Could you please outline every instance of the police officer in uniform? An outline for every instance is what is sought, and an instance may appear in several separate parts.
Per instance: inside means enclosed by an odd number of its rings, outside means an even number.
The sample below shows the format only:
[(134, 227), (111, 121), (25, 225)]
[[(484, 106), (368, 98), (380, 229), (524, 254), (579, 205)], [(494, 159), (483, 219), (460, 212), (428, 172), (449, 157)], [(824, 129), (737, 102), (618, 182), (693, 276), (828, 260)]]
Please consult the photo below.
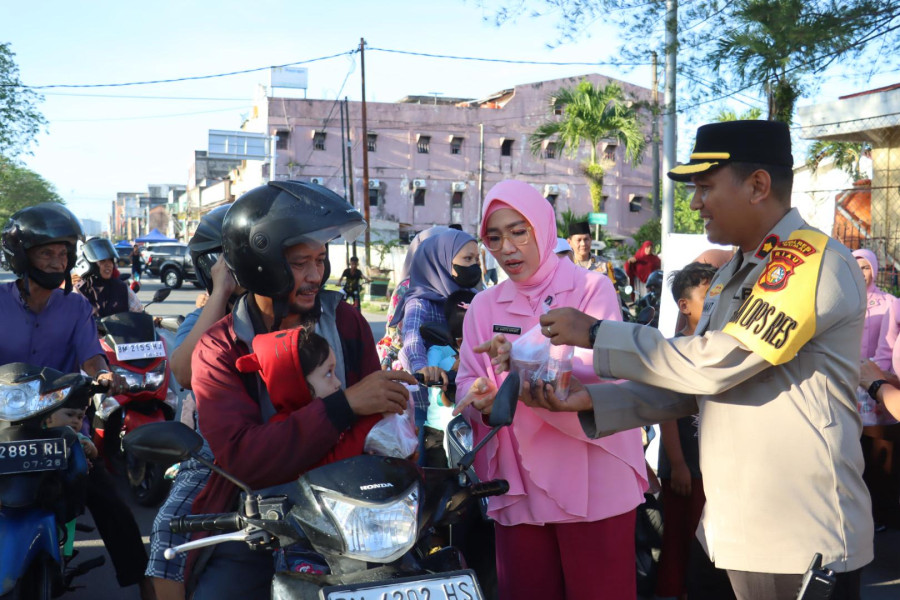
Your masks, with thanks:
[(808, 225), (791, 206), (792, 162), (790, 135), (786, 124), (766, 121), (738, 121), (701, 126), (690, 162), (676, 167), (667, 175), (677, 181), (693, 181), (697, 189), (690, 207), (702, 215), (709, 240), (740, 248), (711, 283), (696, 335), (668, 340), (655, 329), (620, 322), (598, 321), (573, 309), (554, 310), (540, 318), (544, 333), (554, 343), (594, 348), (594, 370), (601, 376), (629, 381), (583, 386), (573, 381), (566, 403), (559, 402), (550, 389), (525, 391), (522, 401), (553, 410), (577, 410), (585, 433), (594, 438), (699, 412), (701, 470), (706, 484), (707, 505), (697, 535), (715, 566), (726, 570), (739, 600), (793, 600), (814, 554), (822, 553), (825, 565), (837, 574), (833, 600), (859, 599), (861, 568), (873, 559), (873, 527), (869, 495), (862, 479), (861, 425), (855, 404), (866, 293), (863, 278), (847, 248)]

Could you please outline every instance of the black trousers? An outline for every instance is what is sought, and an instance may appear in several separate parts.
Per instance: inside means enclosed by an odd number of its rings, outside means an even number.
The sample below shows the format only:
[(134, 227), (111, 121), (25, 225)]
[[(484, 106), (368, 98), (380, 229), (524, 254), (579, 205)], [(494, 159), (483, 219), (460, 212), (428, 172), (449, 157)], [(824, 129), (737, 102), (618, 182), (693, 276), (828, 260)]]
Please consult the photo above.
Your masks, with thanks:
[(96, 460), (89, 473), (86, 505), (90, 512), (114, 566), (118, 583), (124, 587), (138, 583), (143, 579), (148, 559), (138, 526), (130, 509), (118, 493), (113, 479), (100, 460)]

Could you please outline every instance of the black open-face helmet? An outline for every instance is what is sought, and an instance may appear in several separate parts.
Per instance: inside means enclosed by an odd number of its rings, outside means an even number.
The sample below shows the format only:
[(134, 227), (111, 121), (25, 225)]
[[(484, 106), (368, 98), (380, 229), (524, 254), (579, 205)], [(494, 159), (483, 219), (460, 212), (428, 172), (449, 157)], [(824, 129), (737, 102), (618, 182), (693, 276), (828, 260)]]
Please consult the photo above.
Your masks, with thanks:
[(663, 270), (654, 270), (648, 277), (646, 284), (648, 290), (657, 294), (661, 293), (663, 285)]
[(243, 195), (234, 203), (225, 216), (222, 228), (223, 251), (226, 263), (232, 271), (238, 284), (254, 294), (284, 300), (294, 288), (293, 272), (284, 255), (285, 249), (298, 244), (324, 245), (338, 236), (352, 242), (368, 226), (361, 214), (343, 198), (324, 187), (297, 181), (275, 181), (253, 189)]
[(82, 247), (82, 254), (86, 261), (90, 263), (97, 263), (103, 260), (111, 260), (116, 261), (118, 258), (118, 253), (110, 240), (103, 238), (95, 237), (86, 241)]
[(613, 271), (614, 275), (614, 283), (617, 288), (624, 288), (628, 283), (628, 277), (625, 271), (620, 267), (614, 267)]
[(203, 216), (193, 236), (188, 243), (190, 255), (195, 268), (197, 279), (206, 289), (208, 293), (212, 293), (213, 285), (211, 270), (217, 261), (222, 251), (222, 227), (225, 216), (232, 204), (230, 203), (215, 208)]
[(66, 271), (67, 289), (71, 289), (69, 274), (76, 261), (76, 243), (84, 238), (82, 227), (77, 217), (62, 204), (50, 202), (23, 208), (12, 215), (0, 234), (0, 244), (7, 263), (14, 274), (20, 277), (27, 277), (29, 266), (27, 251), (32, 248), (52, 243), (66, 243), (68, 250), (68, 258)]

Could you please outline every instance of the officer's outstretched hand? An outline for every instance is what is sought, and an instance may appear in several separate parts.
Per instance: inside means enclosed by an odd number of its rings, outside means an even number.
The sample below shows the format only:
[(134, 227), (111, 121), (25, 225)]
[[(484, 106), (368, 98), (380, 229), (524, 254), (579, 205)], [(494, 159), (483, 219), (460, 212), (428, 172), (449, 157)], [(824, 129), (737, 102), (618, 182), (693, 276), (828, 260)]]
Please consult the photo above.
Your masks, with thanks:
[(581, 382), (573, 376), (570, 379), (568, 396), (565, 401), (559, 400), (552, 385), (548, 384), (532, 387), (528, 381), (523, 381), (522, 391), (518, 401), (535, 408), (543, 408), (555, 412), (571, 412), (593, 410), (592, 400), (587, 390)]
[(410, 394), (404, 384), (418, 385), (416, 379), (410, 374), (403, 371), (377, 371), (365, 377), (361, 381), (345, 390), (345, 396), (351, 408), (356, 415), (361, 416), (382, 413), (394, 413), (401, 414), (406, 409)]
[(550, 339), (552, 345), (567, 345), (585, 348), (590, 348), (589, 337), (589, 329), (598, 320), (573, 308), (560, 308), (551, 310), (540, 317), (540, 322), (542, 334)]

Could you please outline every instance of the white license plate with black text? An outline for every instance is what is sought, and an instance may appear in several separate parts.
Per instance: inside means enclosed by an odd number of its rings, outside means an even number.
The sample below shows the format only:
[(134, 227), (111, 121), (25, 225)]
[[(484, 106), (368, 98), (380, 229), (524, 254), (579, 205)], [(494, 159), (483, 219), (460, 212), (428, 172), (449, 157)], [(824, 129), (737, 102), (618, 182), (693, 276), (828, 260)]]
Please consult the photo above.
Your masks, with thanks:
[(0, 474), (66, 469), (67, 464), (67, 447), (64, 439), (60, 438), (9, 442), (0, 442)]
[(166, 355), (163, 341), (159, 341), (143, 342), (127, 344), (117, 344), (115, 348), (117, 360), (123, 361), (165, 357)]
[(484, 600), (472, 570), (466, 570), (379, 582), (372, 582), (361, 584), (325, 587), (320, 592), (320, 597), (326, 600)]

